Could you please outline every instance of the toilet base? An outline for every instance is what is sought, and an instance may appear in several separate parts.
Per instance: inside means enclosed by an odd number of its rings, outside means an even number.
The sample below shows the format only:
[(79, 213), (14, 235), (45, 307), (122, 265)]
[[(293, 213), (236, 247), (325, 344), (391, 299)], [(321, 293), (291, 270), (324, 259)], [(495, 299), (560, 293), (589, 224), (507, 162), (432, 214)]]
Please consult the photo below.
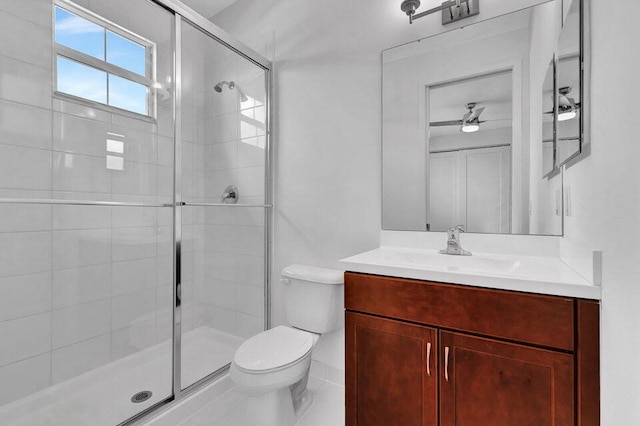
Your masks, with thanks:
[(246, 426), (254, 425), (269, 426), (294, 426), (296, 417), (289, 387), (285, 387), (256, 397), (249, 397), (246, 405), (245, 422)]

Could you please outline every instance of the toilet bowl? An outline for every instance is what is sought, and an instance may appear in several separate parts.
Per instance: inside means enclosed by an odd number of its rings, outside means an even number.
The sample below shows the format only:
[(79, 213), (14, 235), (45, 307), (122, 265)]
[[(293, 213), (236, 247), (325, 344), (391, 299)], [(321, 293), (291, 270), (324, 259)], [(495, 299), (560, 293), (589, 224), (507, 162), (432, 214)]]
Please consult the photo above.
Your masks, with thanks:
[(245, 426), (292, 426), (297, 418), (311, 405), (312, 397), (306, 389), (311, 361), (312, 350), (322, 334), (336, 329), (338, 322), (338, 314), (341, 310), (343, 271), (299, 265), (291, 265), (282, 271), (283, 283), (285, 287), (285, 305), (288, 320), (292, 327), (278, 326), (255, 335), (243, 343), (236, 352), (230, 370), (230, 376), (239, 391), (248, 397), (245, 419)]

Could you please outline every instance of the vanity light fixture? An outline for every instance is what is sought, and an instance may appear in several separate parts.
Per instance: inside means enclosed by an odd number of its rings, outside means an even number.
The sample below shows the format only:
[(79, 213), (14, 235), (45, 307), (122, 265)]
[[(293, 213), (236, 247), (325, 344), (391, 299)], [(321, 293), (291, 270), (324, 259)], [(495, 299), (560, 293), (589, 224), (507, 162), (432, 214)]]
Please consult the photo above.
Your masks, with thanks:
[(479, 14), (479, 0), (449, 0), (444, 2), (440, 5), (420, 13), (416, 14), (417, 9), (419, 8), (421, 3), (420, 0), (404, 0), (401, 4), (401, 9), (409, 18), (409, 23), (412, 24), (413, 20), (441, 11), (442, 11), (442, 24), (444, 25)]

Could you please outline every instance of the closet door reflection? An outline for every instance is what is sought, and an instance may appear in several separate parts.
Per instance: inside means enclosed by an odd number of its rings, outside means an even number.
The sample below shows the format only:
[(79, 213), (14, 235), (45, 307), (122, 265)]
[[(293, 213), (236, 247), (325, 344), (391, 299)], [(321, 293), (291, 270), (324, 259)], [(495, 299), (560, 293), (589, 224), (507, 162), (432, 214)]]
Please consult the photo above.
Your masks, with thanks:
[[(181, 30), (182, 41), (181, 64), (182, 79), (181, 114), (181, 197), (185, 205), (182, 209), (181, 303), (181, 385), (183, 389), (226, 366), (232, 361), (236, 350), (244, 340), (264, 329), (265, 237), (265, 204), (266, 102), (265, 71), (192, 25), (184, 21)], [(237, 188), (236, 198), (223, 195), (230, 185)]]

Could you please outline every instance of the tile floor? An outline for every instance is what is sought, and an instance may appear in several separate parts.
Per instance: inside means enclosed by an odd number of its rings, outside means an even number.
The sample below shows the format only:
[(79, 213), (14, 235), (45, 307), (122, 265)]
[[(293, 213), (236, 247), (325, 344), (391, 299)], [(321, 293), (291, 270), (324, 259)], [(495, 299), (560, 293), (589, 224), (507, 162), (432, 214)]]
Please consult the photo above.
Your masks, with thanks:
[[(297, 421), (296, 426), (344, 426), (344, 386), (316, 378), (312, 376), (309, 380), (308, 389), (313, 395), (313, 403), (306, 413)], [(243, 421), (244, 406), (247, 399), (232, 388), (214, 401), (205, 406), (188, 418), (181, 422), (178, 426), (256, 426), (254, 425), (245, 425)]]

